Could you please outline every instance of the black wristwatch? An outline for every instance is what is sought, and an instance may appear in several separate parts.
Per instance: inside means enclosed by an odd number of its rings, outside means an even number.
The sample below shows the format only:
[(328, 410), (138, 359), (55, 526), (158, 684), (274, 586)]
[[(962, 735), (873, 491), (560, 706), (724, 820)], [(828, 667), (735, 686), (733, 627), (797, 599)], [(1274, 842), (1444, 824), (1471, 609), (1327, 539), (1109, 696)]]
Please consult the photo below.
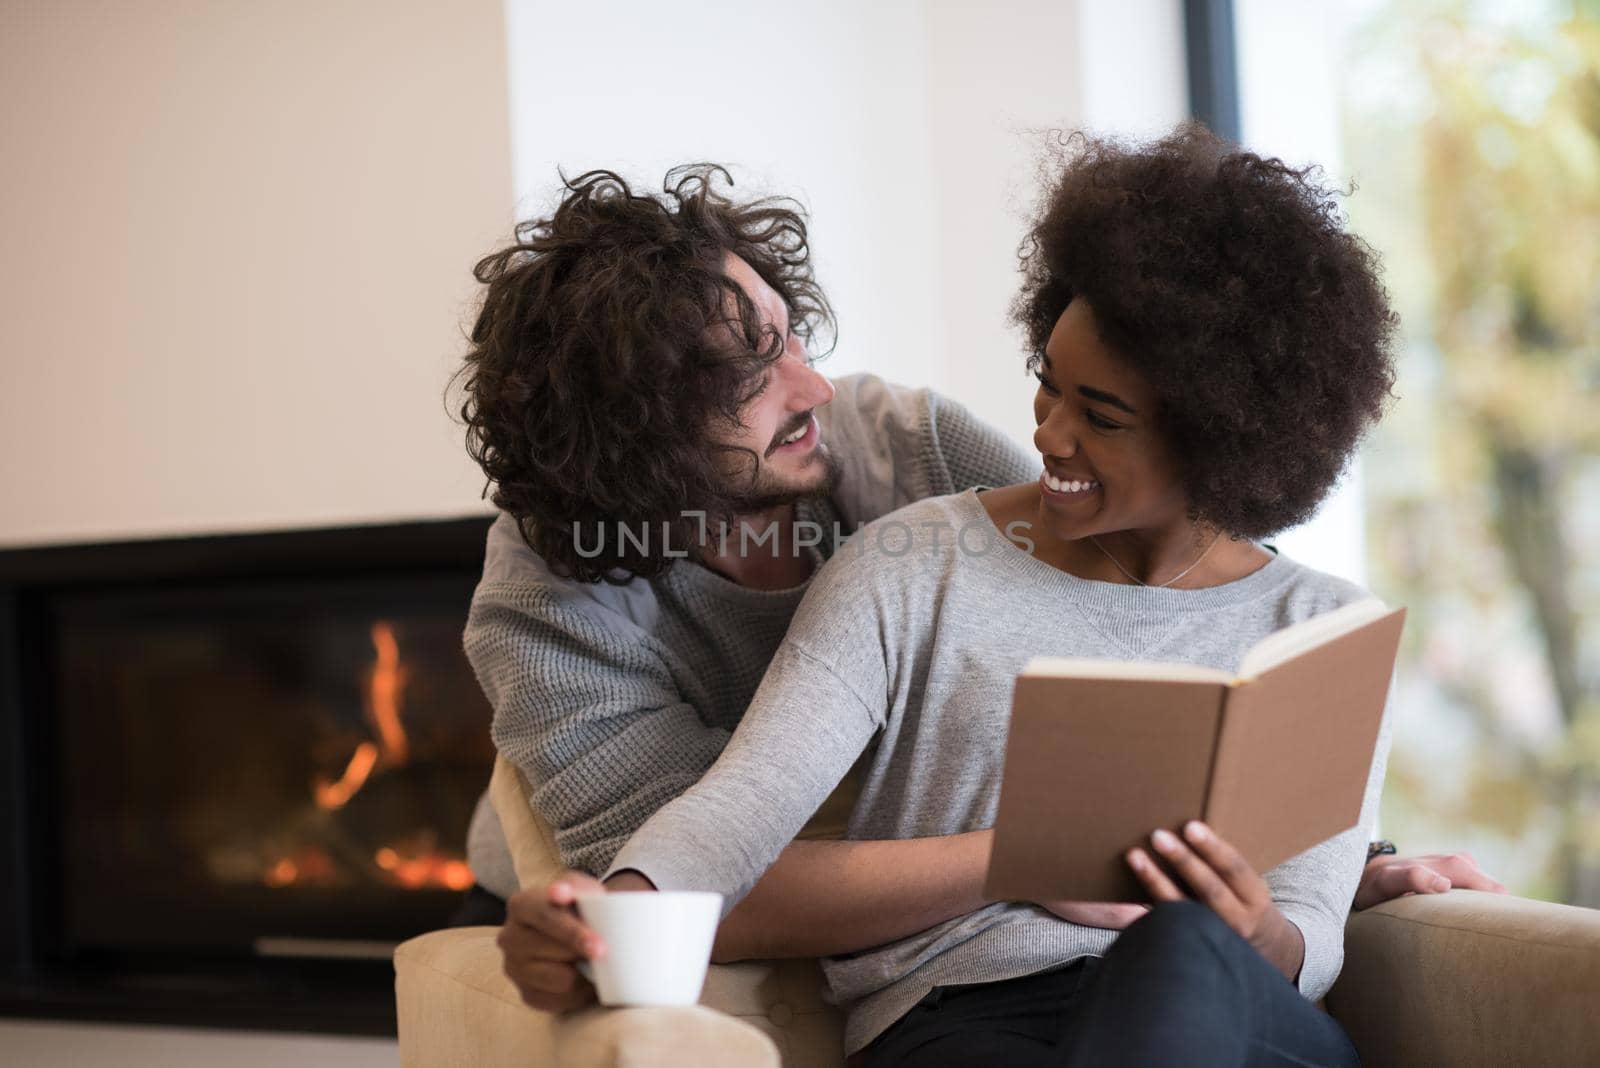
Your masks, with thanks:
[(1374, 858), (1384, 855), (1395, 855), (1398, 851), (1393, 842), (1386, 840), (1380, 840), (1369, 843), (1367, 853), (1367, 862), (1371, 862)]

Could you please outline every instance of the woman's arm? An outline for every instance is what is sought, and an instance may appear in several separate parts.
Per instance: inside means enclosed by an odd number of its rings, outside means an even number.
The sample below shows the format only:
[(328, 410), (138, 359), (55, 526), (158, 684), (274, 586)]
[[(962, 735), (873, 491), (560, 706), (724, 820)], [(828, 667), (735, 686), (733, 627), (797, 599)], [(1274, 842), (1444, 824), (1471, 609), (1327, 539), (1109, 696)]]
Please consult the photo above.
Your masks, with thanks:
[(790, 844), (751, 891), (723, 921), (712, 953), (718, 963), (754, 958), (805, 957), (849, 953), (895, 941), (988, 905), (983, 889), (992, 832), (978, 831), (958, 835), (894, 841), (797, 841)]
[[(796, 834), (849, 769), (888, 716), (890, 654), (876, 620), (877, 604), (853, 557), (834, 561), (815, 578), (737, 731), (719, 758), (698, 782), (653, 814), (609, 861), (607, 888), (705, 889), (724, 893), (726, 926), (718, 947), (719, 960), (766, 954), (846, 952), (896, 939), (972, 910), (986, 861), (987, 847), (980, 835), (918, 841), (809, 843), (792, 846)], [(507, 970), (531, 1005), (554, 1009), (574, 1007), (590, 992), (574, 980), (570, 961), (596, 953), (597, 938), (568, 910), (577, 892), (599, 888), (592, 878), (574, 873), (549, 885), (513, 895), (502, 940)], [(677, 763), (648, 746), (626, 746), (630, 758), (651, 768)], [(764, 886), (735, 917), (730, 913), (760, 882)]]
[[(754, 889), (723, 922), (712, 950), (717, 963), (756, 958), (851, 953), (905, 937), (983, 906), (982, 883), (989, 850), (988, 830), (935, 838), (873, 842), (805, 841), (792, 843)], [(594, 1000), (594, 988), (575, 971), (574, 963), (602, 951), (598, 936), (583, 924), (570, 907), (578, 894), (602, 890), (651, 890), (654, 886), (636, 871), (619, 872), (602, 885), (589, 874), (567, 870), (546, 885), (521, 890), (510, 898), (499, 940), (505, 971), (529, 1006), (556, 1013), (581, 1008)]]
[[(719, 963), (756, 958), (807, 957), (853, 953), (902, 939), (996, 903), (984, 891), (993, 831), (983, 830), (948, 836), (886, 841), (798, 841), (791, 844), (720, 927), (712, 958)], [(1038, 903), (1058, 918), (1089, 926), (1121, 930), (1148, 910), (1141, 904), (1055, 901)]]
[(1375, 824), (1391, 743), (1394, 718), (1394, 698), (1391, 690), (1382, 719), (1357, 825), (1263, 873), (1277, 908), (1293, 924), (1303, 938), (1303, 962), (1296, 978), (1297, 986), (1310, 1001), (1322, 998), (1335, 981), (1343, 963), (1344, 928), (1365, 866), (1368, 829)]
[(830, 665), (803, 649), (790, 634), (780, 647), (740, 725), (711, 769), (689, 790), (657, 811), (618, 852), (605, 878), (627, 869), (639, 872), (658, 889), (714, 890), (726, 896), (724, 916), (751, 891), (854, 763), (885, 717), (880, 659), (877, 705), (870, 704)]

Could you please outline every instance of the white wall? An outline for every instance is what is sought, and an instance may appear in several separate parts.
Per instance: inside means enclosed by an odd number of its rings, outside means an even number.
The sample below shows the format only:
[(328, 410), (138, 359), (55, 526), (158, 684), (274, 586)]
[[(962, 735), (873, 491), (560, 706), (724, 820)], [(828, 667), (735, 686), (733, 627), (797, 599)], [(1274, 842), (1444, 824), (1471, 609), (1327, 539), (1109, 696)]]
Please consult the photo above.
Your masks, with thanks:
[[(1317, 164), (1324, 168), (1329, 183), (1343, 188), (1350, 181), (1342, 159), (1339, 124), (1337, 59), (1351, 6), (1304, 0), (1237, 0), (1235, 7), (1242, 138), (1247, 147), (1296, 165)], [(1362, 584), (1366, 584), (1365, 515), (1362, 473), (1359, 458), (1338, 488), (1309, 522), (1272, 540), (1281, 550), (1306, 564)]]
[(743, 189), (796, 195), (811, 208), (817, 274), (834, 301), (840, 322), (839, 347), (823, 366), (833, 375), (863, 370), (949, 392), (1026, 443), (1031, 432), (1032, 381), (1024, 375), (1018, 337), (1005, 321), (1017, 282), (1015, 254), (1034, 193), (1036, 140), (1045, 131), (1093, 122), (1102, 129), (1149, 131), (1168, 127), (1186, 113), (1178, 0), (1139, 0), (1133, 3), (1008, 0), (981, 4), (947, 0), (704, 2), (685, 8), (638, 0), (609, 4), (604, 53), (572, 44), (593, 39), (591, 15), (554, 0), (507, 0), (518, 212), (532, 215), (553, 204), (558, 165), (570, 174), (605, 166), (656, 189), (667, 166), (697, 158), (733, 163)]
[(609, 168), (656, 192), (668, 167), (693, 160), (730, 164), (741, 194), (775, 193), (796, 196), (812, 210), (815, 266), (841, 320), (840, 345), (826, 366), (832, 374), (867, 368), (901, 380), (923, 380), (936, 362), (933, 202), (924, 7), (915, 0), (815, 3), (704, 2), (685, 7), (633, 0), (609, 4), (603, 54), (562, 44), (595, 39), (592, 10), (551, 0), (507, 0), (513, 139), (519, 214), (538, 215), (556, 200), (558, 166), (570, 176), (595, 168)]
[(944, 3), (928, 4), (932, 60), (930, 65), (937, 234), (939, 368), (926, 382), (961, 400), (1031, 449), (1034, 380), (1025, 373), (1020, 335), (1007, 323), (1007, 310), (1019, 284), (1016, 255), (1040, 186), (1037, 168), (1041, 140), (1071, 129), (1136, 137), (1160, 135), (1187, 116), (1186, 71), (1179, 0), (1080, 0), (1076, 3), (1034, 3), (1003, 5)]
[(503, 21), (499, 0), (277, 0), (269, 4), (213, 0), (6, 1), (0, 33), (0, 302), (0, 392), (7, 400), (0, 432), (0, 543), (149, 535), (464, 513), (478, 507), (481, 481), (443, 407), (443, 384), (462, 352), (460, 322), (474, 259), (507, 228), (512, 214)]

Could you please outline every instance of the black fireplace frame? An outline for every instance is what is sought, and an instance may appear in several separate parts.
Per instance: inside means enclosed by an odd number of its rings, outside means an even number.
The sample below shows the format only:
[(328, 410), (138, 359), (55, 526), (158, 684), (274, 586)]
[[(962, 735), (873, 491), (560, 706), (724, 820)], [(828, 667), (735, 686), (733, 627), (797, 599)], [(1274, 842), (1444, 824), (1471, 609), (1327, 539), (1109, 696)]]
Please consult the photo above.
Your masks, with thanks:
[(392, 965), (388, 962), (258, 958), (247, 965), (177, 958), (134, 970), (78, 967), (62, 962), (52, 941), (60, 926), (50, 865), (38, 861), (51, 846), (46, 829), (55, 826), (51, 723), (41, 710), (49, 708), (52, 652), (44, 622), (53, 597), (94, 590), (158, 590), (210, 580), (291, 580), (437, 574), (474, 578), (480, 573), (490, 515), (455, 519), (0, 550), (0, 1015), (366, 1035), (395, 1035)]

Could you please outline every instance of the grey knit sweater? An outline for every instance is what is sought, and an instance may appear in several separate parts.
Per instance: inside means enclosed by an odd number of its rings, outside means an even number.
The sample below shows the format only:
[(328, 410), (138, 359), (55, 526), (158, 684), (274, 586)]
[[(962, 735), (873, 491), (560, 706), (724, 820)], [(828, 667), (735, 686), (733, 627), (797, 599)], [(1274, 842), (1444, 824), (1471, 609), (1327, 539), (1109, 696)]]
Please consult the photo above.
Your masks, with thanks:
[[(473, 600), (464, 640), (467, 654), (494, 711), (495, 744), (530, 779), (535, 807), (552, 826), (564, 864), (594, 873), (604, 871), (617, 849), (663, 804), (682, 793), (711, 766), (743, 714), (806, 588), (763, 592), (740, 587), (698, 564), (680, 562), (658, 578), (622, 586), (584, 584), (559, 578), (523, 543), (510, 517), (502, 516), (490, 530), (484, 574)], [(821, 435), (843, 468), (831, 499), (803, 507), (801, 515), (829, 531), (816, 555), (828, 555), (834, 522), (845, 533), (913, 501), (978, 485), (1007, 485), (1037, 476), (1039, 461), (958, 404), (931, 391), (893, 386), (870, 374), (837, 378), (835, 399), (817, 412)], [(491, 805), (481, 802), (469, 838), (469, 860), (480, 884), (505, 898), (518, 888), (510, 857)]]
[[(753, 885), (867, 747), (873, 744), (847, 835), (858, 840), (940, 836), (993, 826), (1014, 678), (1030, 657), (1041, 655), (1177, 661), (1233, 670), (1251, 645), (1275, 630), (1366, 596), (1359, 587), (1278, 556), (1245, 579), (1190, 591), (1086, 581), (1042, 563), (999, 534), (974, 491), (919, 502), (867, 527), (815, 577), (740, 726), (713, 767), (689, 790), (656, 813), (614, 858), (611, 871), (640, 870), (660, 888), (722, 891), (729, 909)], [(848, 1009), (847, 1049), (861, 1049), (935, 986), (1005, 980), (1107, 950), (1117, 933), (1068, 923), (1031, 904), (999, 903), (887, 945), (823, 962), (833, 996)], [(1359, 824), (1264, 873), (1278, 907), (1304, 936), (1305, 957), (1297, 983), (1313, 1001), (1328, 991), (1341, 966), (1344, 923), (1363, 867), (1368, 824), (1376, 809), (1390, 734), (1386, 717)]]

